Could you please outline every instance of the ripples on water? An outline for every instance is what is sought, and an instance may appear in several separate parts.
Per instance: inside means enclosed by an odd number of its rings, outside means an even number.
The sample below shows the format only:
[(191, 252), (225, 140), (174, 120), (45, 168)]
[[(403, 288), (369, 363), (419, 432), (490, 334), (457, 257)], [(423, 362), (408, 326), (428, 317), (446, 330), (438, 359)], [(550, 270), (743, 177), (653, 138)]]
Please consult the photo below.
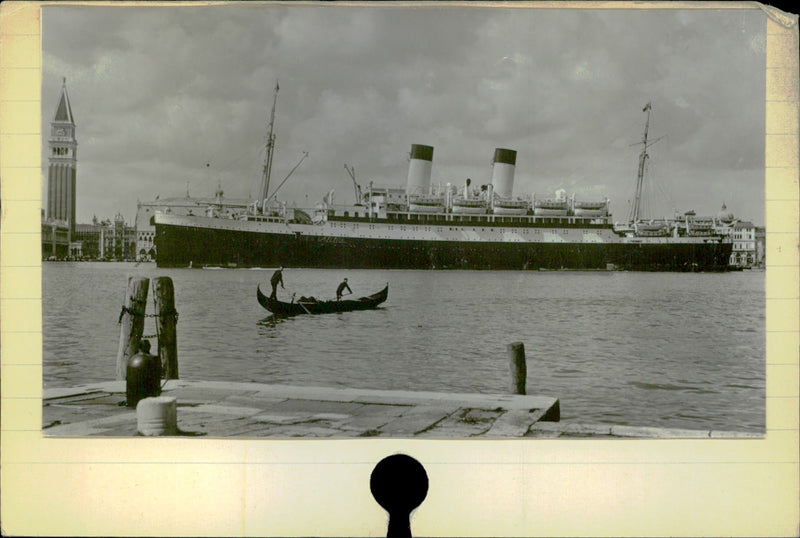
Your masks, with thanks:
[[(256, 284), (268, 293), (271, 270), (233, 269), (160, 269), (151, 264), (84, 263), (45, 263), (43, 269), (44, 384), (49, 387), (113, 379), (119, 335), (118, 321), (128, 276), (171, 276), (175, 285), (178, 331), (179, 370), (182, 378), (347, 387), (455, 392), (506, 393), (511, 382), (505, 348), (512, 341), (525, 342), (528, 370), (528, 393), (559, 397), (563, 421), (589, 422), (682, 428), (762, 431), (765, 424), (765, 348), (764, 273), (694, 274), (606, 272), (365, 271), (285, 269), (286, 290), (279, 289), (279, 298), (289, 300), (292, 294), (331, 298), (339, 281), (346, 276), (356, 296), (368, 295), (390, 282), (389, 298), (381, 310), (279, 319), (272, 318), (256, 301)], [(156, 333), (150, 319), (144, 333)], [(153, 312), (152, 292), (148, 300), (148, 313)]]

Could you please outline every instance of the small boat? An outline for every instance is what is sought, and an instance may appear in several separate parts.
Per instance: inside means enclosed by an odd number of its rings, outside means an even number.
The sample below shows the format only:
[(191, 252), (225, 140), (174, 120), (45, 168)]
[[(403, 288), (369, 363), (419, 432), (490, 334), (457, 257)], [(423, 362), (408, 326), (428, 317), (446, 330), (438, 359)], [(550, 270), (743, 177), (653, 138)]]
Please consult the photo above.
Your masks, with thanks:
[(607, 200), (599, 201), (579, 201), (575, 200), (573, 204), (573, 213), (575, 216), (592, 217), (599, 217), (607, 215)]
[(354, 300), (342, 300), (320, 301), (303, 298), (297, 302), (293, 301), (289, 303), (270, 298), (262, 293), (259, 285), (257, 289), (257, 297), (260, 304), (266, 309), (274, 314), (290, 316), (302, 314), (321, 314), (373, 309), (385, 301), (388, 295), (388, 283), (385, 288), (372, 295)]
[(493, 201), (493, 214), (510, 215), (523, 215), (527, 213), (529, 205), (528, 201), (519, 199), (498, 198)]
[(474, 213), (472, 214), (484, 213), (487, 205), (485, 200), (478, 198), (469, 198), (459, 197), (452, 200), (452, 213)]
[(568, 200), (565, 198), (559, 198), (555, 199), (534, 199), (533, 207), (534, 209), (534, 215), (541, 216), (566, 216), (568, 209)]
[(445, 211), (443, 196), (414, 196), (409, 198), (409, 211), (414, 212), (427, 212), (440, 213)]

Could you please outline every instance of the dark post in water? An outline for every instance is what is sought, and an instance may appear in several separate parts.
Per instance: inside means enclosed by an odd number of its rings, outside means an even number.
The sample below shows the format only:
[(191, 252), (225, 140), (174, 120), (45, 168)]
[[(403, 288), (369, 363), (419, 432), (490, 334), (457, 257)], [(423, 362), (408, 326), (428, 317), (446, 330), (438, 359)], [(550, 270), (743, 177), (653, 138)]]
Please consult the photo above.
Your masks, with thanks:
[(143, 334), (145, 318), (146, 302), (149, 286), (149, 278), (129, 276), (125, 299), (120, 316), (121, 330), (116, 365), (116, 379), (125, 379), (128, 359), (138, 353), (140, 340)]
[(524, 346), (523, 342), (515, 342), (507, 345), (507, 350), (510, 362), (511, 378), (512, 376), (511, 387), (512, 394), (526, 395), (526, 385), (527, 373)]
[(156, 320), (156, 325), (158, 337), (158, 352), (164, 372), (164, 379), (178, 379), (177, 338), (176, 332), (177, 314), (175, 308), (173, 283), (171, 277), (158, 277), (153, 280), (153, 286), (155, 305), (157, 315)]

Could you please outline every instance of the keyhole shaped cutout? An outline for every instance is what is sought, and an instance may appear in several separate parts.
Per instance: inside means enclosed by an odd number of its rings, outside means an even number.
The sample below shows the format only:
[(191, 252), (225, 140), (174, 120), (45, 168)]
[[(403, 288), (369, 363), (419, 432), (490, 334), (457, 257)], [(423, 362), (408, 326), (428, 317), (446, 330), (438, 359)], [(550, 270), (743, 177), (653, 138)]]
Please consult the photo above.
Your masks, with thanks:
[(389, 522), (387, 534), (387, 538), (411, 538), (410, 521), (410, 514), (425, 500), (428, 489), (428, 478), (424, 468), (416, 459), (404, 454), (396, 454), (387, 457), (380, 461), (373, 470), (370, 481), (370, 488), (373, 496), (380, 506), (384, 508), (389, 514)]

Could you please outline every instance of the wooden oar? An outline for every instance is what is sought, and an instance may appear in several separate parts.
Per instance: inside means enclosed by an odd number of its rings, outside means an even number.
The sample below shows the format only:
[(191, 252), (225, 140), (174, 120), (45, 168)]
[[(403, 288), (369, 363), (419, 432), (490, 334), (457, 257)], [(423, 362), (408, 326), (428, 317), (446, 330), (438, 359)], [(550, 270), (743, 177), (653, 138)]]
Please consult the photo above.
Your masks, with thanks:
[[(301, 306), (305, 311), (307, 314), (312, 315), (312, 313), (303, 305), (302, 301), (298, 301), (298, 303), (297, 304)], [(292, 304), (296, 295), (296, 291), (292, 296)]]

